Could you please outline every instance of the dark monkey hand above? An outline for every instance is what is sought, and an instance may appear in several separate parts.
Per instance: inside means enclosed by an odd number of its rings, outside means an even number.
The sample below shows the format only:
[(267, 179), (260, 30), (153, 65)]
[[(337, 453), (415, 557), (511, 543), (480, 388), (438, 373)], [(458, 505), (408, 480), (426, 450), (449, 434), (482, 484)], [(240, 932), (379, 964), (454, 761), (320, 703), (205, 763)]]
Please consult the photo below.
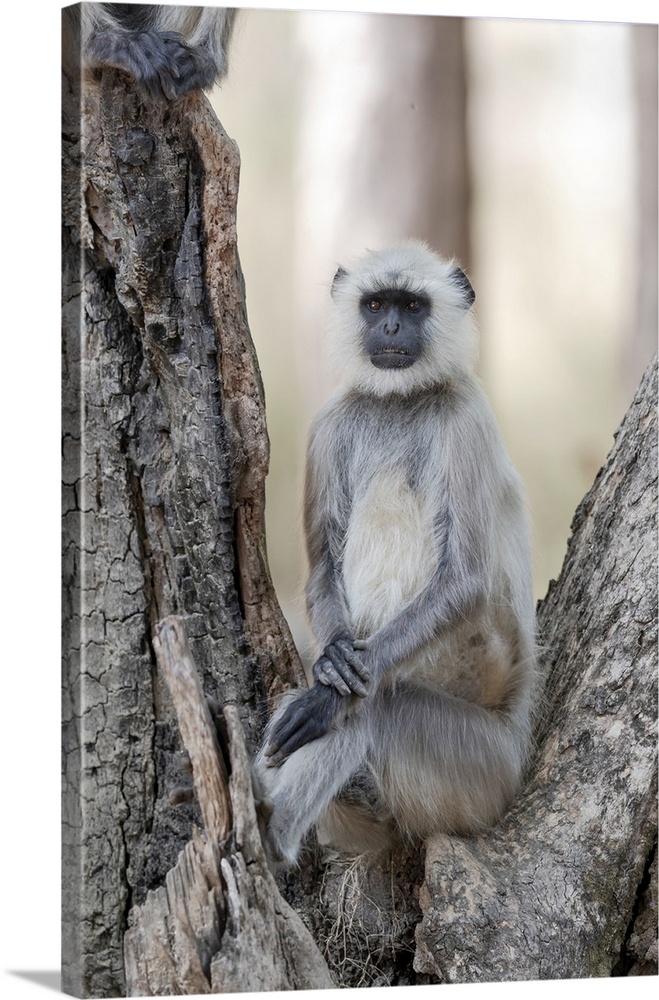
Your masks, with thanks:
[(236, 13), (234, 9), (197, 6), (173, 6), (149, 4), (83, 3), (63, 10), (63, 62), (67, 72), (107, 67), (122, 70), (130, 74), (150, 97), (172, 99), (179, 97), (195, 89), (208, 89), (224, 77), (227, 70), (227, 51)]
[(294, 863), (304, 836), (315, 823), (320, 841), (346, 851), (377, 850), (399, 839), (422, 838), (439, 831), (464, 834), (481, 830), (499, 820), (518, 788), (528, 750), (535, 658), (529, 536), (523, 491), (475, 373), (476, 333), (470, 310), (475, 293), (457, 264), (440, 259), (423, 244), (412, 241), (368, 255), (350, 270), (339, 269), (333, 283), (330, 345), (344, 386), (318, 413), (311, 431), (306, 472), (305, 527), (310, 573), (307, 585), (307, 607), (320, 654), (313, 668), (314, 684), (308, 691), (288, 693), (272, 718), (255, 765), (256, 784), (273, 807), (266, 830), (266, 847), (273, 862)]

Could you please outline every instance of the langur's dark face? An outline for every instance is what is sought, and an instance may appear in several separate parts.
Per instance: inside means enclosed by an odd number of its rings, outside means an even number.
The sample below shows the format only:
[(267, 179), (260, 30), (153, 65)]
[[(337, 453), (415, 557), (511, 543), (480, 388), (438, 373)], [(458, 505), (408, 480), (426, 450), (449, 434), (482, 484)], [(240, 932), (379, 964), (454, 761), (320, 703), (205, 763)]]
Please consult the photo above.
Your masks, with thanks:
[(363, 295), (360, 302), (360, 314), (363, 325), (364, 346), (372, 364), (379, 369), (409, 368), (422, 355), (424, 344), (424, 327), (430, 311), (429, 298), (405, 290), (390, 288)]

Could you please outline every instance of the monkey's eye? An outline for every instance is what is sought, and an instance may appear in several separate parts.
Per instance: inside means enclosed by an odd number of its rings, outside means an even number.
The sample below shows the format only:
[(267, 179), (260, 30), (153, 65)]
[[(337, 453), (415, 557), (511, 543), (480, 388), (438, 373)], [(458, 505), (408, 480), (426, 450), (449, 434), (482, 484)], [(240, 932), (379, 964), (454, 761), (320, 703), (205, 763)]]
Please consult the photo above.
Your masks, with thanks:
[(372, 312), (378, 312), (382, 307), (382, 301), (376, 298), (371, 298), (366, 304), (368, 309)]
[(407, 303), (405, 307), (408, 312), (416, 313), (421, 309), (421, 305), (419, 301), (415, 299), (410, 299)]

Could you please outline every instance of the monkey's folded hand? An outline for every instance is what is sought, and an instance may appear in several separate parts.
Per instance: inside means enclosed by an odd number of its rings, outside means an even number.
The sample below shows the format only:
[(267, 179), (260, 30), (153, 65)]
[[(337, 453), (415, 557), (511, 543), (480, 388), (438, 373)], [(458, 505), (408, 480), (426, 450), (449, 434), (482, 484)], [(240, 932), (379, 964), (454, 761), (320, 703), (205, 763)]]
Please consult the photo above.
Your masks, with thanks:
[(315, 683), (309, 690), (302, 693), (291, 701), (269, 734), (269, 740), (265, 753), (268, 766), (278, 766), (295, 751), (306, 744), (324, 735), (331, 727), (334, 721), (345, 712), (348, 706), (348, 699), (338, 693), (335, 688)]
[(366, 642), (359, 640), (351, 640), (347, 638), (341, 638), (324, 648), (323, 653), (313, 665), (312, 672), (315, 681), (326, 686), (335, 688), (338, 693), (344, 696), (354, 694), (362, 698), (367, 696), (368, 692), (366, 685), (370, 680), (370, 672), (356, 652), (366, 648)]

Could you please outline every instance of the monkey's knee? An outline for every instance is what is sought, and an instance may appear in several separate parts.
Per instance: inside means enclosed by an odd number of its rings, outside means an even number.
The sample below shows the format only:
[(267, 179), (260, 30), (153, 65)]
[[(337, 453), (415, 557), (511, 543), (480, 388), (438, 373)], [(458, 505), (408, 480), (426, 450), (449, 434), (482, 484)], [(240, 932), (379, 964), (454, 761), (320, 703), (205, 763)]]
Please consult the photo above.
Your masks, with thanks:
[(259, 826), (262, 842), (269, 867), (273, 872), (296, 865), (306, 829), (296, 821), (297, 817), (289, 812), (281, 801), (265, 799), (265, 807), (259, 820)]
[[(358, 712), (348, 716), (331, 728), (285, 755), (271, 753), (271, 735), (287, 716), (290, 707), (307, 701), (309, 692), (292, 692), (283, 698), (266, 730), (262, 747), (254, 763), (255, 774), (264, 795), (273, 802), (273, 811), (265, 826), (264, 841), (267, 854), (276, 865), (295, 863), (305, 836), (350, 781), (359, 781), (355, 776), (363, 769), (369, 742), (369, 732)], [(322, 698), (332, 691), (318, 685), (317, 690)]]
[(262, 842), (266, 846), (267, 826), (274, 810), (274, 805), (254, 765), (252, 768), (252, 788), (257, 822)]

